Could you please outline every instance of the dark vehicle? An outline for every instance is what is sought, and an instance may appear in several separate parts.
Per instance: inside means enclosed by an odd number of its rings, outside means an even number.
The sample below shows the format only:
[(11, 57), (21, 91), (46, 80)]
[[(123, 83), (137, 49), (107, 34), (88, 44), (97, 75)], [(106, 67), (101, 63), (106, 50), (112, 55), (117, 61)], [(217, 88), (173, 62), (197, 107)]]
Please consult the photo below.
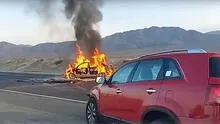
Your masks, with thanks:
[(220, 124), (220, 53), (208, 53), (203, 50), (197, 49), (192, 50), (181, 50), (154, 54), (141, 57), (127, 63), (120, 68), (107, 80), (103, 77), (98, 77), (97, 82), (101, 84), (91, 90), (86, 111), (86, 119), (89, 124), (93, 124), (101, 121), (103, 117), (105, 117), (120, 121), (129, 123), (158, 124)]

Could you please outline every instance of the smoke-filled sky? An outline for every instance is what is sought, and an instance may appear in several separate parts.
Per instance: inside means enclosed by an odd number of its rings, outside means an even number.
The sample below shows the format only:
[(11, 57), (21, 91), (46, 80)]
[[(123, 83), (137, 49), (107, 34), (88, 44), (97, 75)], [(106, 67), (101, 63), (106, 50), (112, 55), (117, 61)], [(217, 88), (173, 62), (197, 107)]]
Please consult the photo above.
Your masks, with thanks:
[[(113, 34), (117, 32), (122, 32), (136, 29), (147, 28), (153, 26), (176, 26), (181, 27), (185, 29), (194, 29), (199, 31), (204, 32), (215, 30), (220, 30), (220, 2), (213, 0), (209, 0), (209, 2), (199, 2), (199, 0), (192, 2), (185, 0), (178, 2), (176, 2), (181, 0), (174, 0), (167, 2), (162, 2), (163, 0), (141, 0), (105, 0), (100, 7), (100, 9), (103, 15), (103, 20), (98, 24), (101, 24), (97, 27), (101, 33), (103, 37)], [(43, 17), (34, 11), (35, 3), (26, 3), (25, 0), (7, 0), (0, 0), (0, 14), (1, 18), (0, 25), (0, 41), (6, 41), (17, 44), (25, 44), (34, 45), (39, 43), (50, 42), (59, 42), (67, 40), (71, 40), (75, 39), (74, 33), (74, 29), (71, 25), (71, 21), (67, 20), (64, 14), (64, 5), (62, 4), (62, 0), (57, 0), (58, 2), (52, 6), (51, 10), (53, 10), (52, 15), (49, 14), (47, 18)], [(23, 1), (21, 2), (14, 2), (16, 1)]]

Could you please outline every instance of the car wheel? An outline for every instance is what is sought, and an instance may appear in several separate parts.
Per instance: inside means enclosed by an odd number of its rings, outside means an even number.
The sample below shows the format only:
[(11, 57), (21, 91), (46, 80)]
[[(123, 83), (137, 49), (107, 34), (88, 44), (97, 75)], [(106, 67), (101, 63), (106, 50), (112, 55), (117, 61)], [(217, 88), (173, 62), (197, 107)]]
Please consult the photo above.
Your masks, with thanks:
[(150, 124), (175, 124), (173, 121), (164, 119), (157, 119), (159, 120), (155, 120), (149, 123)]
[(86, 111), (86, 119), (88, 124), (98, 124), (99, 120), (99, 115), (97, 111), (97, 105), (94, 99), (90, 99), (87, 104)]

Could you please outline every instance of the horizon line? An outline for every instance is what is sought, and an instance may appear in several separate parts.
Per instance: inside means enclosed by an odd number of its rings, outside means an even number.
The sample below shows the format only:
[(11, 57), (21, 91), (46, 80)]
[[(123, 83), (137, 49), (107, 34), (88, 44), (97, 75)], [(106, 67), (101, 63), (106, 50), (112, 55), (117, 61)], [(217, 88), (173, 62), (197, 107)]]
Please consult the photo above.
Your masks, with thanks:
[[(136, 31), (145, 29), (156, 28), (178, 28), (182, 29), (186, 31), (196, 31), (203, 34), (210, 33), (208, 32), (220, 31), (220, 30), (214, 30), (206, 32), (199, 31), (194, 29), (189, 29), (187, 30), (183, 28), (175, 26), (150, 26), (150, 27), (135, 29), (125, 31), (119, 32), (114, 33), (107, 36), (102, 37), (102, 39), (118, 34), (122, 33), (126, 33), (132, 31)], [(31, 47), (43, 44), (53, 44), (67, 42), (72, 42), (70, 41), (75, 42), (76, 42), (76, 40), (72, 40), (60, 41), (52, 42), (54, 41), (50, 42), (43, 42), (36, 44), (33, 45), (29, 44), (19, 44), (13, 43), (9, 41), (5, 40), (0, 40), (0, 44), (1, 43), (5, 42), (11, 44), (16, 45), (20, 46), (18, 45), (29, 46)]]

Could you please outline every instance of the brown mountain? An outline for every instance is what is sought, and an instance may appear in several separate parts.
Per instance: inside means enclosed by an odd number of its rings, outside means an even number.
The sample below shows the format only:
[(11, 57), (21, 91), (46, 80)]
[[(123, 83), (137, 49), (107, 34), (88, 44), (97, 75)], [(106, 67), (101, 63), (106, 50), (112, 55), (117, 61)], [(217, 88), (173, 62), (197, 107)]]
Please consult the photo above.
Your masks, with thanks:
[[(154, 27), (156, 26), (148, 28), (142, 29), (129, 31), (121, 33), (117, 33), (113, 35), (103, 38), (103, 50), (107, 52), (122, 52), (130, 50), (165, 49), (189, 48), (204, 48), (209, 50), (216, 51), (220, 48), (220, 34), (207, 33), (203, 33), (193, 30), (185, 30), (181, 28), (177, 27)], [(4, 42), (0, 42), (0, 58), (29, 57), (49, 57), (47, 56), (55, 57), (59, 56), (68, 57), (72, 56), (74, 51), (74, 46), (73, 48), (74, 41), (69, 41), (58, 43), (45, 43), (34, 46), (21, 45), (17, 45), (13, 44), (3, 41)]]

